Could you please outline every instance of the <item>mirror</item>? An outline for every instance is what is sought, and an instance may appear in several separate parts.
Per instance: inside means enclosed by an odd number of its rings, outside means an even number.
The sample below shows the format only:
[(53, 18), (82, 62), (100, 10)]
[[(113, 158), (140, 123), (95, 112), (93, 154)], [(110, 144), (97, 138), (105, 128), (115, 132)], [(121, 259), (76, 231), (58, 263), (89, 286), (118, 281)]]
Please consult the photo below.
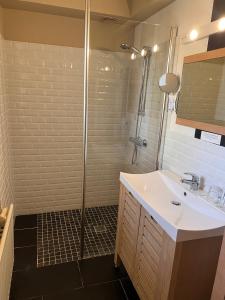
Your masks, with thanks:
[(220, 134), (225, 134), (225, 48), (185, 57), (184, 62), (181, 88), (177, 111), (177, 123), (183, 125)]

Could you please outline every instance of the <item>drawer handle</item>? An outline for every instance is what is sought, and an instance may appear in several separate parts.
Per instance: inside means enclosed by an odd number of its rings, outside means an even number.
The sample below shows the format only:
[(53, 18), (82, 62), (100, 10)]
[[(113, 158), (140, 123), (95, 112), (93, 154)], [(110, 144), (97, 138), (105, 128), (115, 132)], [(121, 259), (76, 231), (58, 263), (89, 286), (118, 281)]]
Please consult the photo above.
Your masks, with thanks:
[(152, 220), (154, 223), (158, 224), (158, 223), (154, 218), (152, 215), (150, 216)]

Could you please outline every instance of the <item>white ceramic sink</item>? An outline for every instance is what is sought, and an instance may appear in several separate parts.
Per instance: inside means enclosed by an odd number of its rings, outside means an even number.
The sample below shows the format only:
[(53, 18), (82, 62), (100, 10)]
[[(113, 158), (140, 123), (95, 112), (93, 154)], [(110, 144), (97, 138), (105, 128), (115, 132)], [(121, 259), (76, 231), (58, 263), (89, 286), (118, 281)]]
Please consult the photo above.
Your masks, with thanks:
[[(192, 192), (186, 189), (184, 184), (180, 183), (180, 178), (169, 171), (155, 171), (155, 172), (144, 174), (134, 174), (120, 173), (120, 180), (123, 184), (133, 195), (148, 212), (155, 219), (174, 241), (182, 241), (209, 237), (222, 235), (225, 228), (225, 213), (209, 203), (196, 192)], [(181, 205), (173, 205), (174, 201), (179, 203)]]

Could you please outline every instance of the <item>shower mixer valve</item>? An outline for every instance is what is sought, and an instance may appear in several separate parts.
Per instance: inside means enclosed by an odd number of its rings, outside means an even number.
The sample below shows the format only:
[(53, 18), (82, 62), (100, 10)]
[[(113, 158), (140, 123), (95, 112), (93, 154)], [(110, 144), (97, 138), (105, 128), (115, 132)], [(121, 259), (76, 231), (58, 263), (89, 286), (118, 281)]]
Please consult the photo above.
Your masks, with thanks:
[(137, 146), (142, 147), (147, 147), (147, 140), (145, 139), (140, 138), (142, 137), (130, 137), (129, 140), (131, 142)]

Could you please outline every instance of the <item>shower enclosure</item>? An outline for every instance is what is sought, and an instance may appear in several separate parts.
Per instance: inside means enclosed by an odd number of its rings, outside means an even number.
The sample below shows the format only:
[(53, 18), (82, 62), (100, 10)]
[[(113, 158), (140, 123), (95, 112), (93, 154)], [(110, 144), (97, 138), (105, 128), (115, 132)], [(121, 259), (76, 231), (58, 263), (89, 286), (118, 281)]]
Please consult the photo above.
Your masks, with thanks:
[[(98, 41), (99, 45), (93, 47), (92, 43), (98, 35), (98, 29), (93, 26), (97, 16), (91, 14), (90, 2), (86, 1), (86, 19), (84, 81), (84, 122), (83, 149), (84, 165), (81, 231), (81, 257), (86, 257), (92, 255), (108, 254), (113, 252), (116, 230), (116, 216), (119, 193), (119, 175), (121, 171), (125, 172), (140, 173), (154, 171), (156, 168), (160, 143), (159, 138), (163, 126), (161, 118), (163, 109), (166, 105), (166, 96), (160, 90), (158, 86), (158, 80), (161, 75), (168, 70), (171, 60), (170, 38), (175, 34), (169, 30), (158, 25), (128, 20), (119, 20), (106, 17), (99, 17), (103, 26), (110, 28), (110, 33), (105, 38)], [(160, 41), (157, 36), (165, 36)]]
[(161, 74), (167, 71), (170, 40), (170, 29), (161, 26), (133, 20), (119, 19), (92, 14), (90, 0), (86, 0), (85, 16), (80, 15), (76, 23), (83, 32), (85, 47), (82, 38), (79, 42), (73, 37), (65, 44), (46, 44), (5, 40), (0, 45), (3, 51), (2, 60), (4, 67), (2, 77), (4, 89), (3, 94), (7, 105), (10, 158), (11, 162), (16, 211), (17, 215), (38, 214), (38, 224), (37, 228), (38, 244), (38, 267), (76, 260), (80, 257), (88, 257), (109, 254), (114, 251), (115, 243), (120, 172), (143, 173), (155, 170), (158, 154), (158, 147), (161, 128), (161, 117), (166, 98), (158, 87), (158, 80)]

